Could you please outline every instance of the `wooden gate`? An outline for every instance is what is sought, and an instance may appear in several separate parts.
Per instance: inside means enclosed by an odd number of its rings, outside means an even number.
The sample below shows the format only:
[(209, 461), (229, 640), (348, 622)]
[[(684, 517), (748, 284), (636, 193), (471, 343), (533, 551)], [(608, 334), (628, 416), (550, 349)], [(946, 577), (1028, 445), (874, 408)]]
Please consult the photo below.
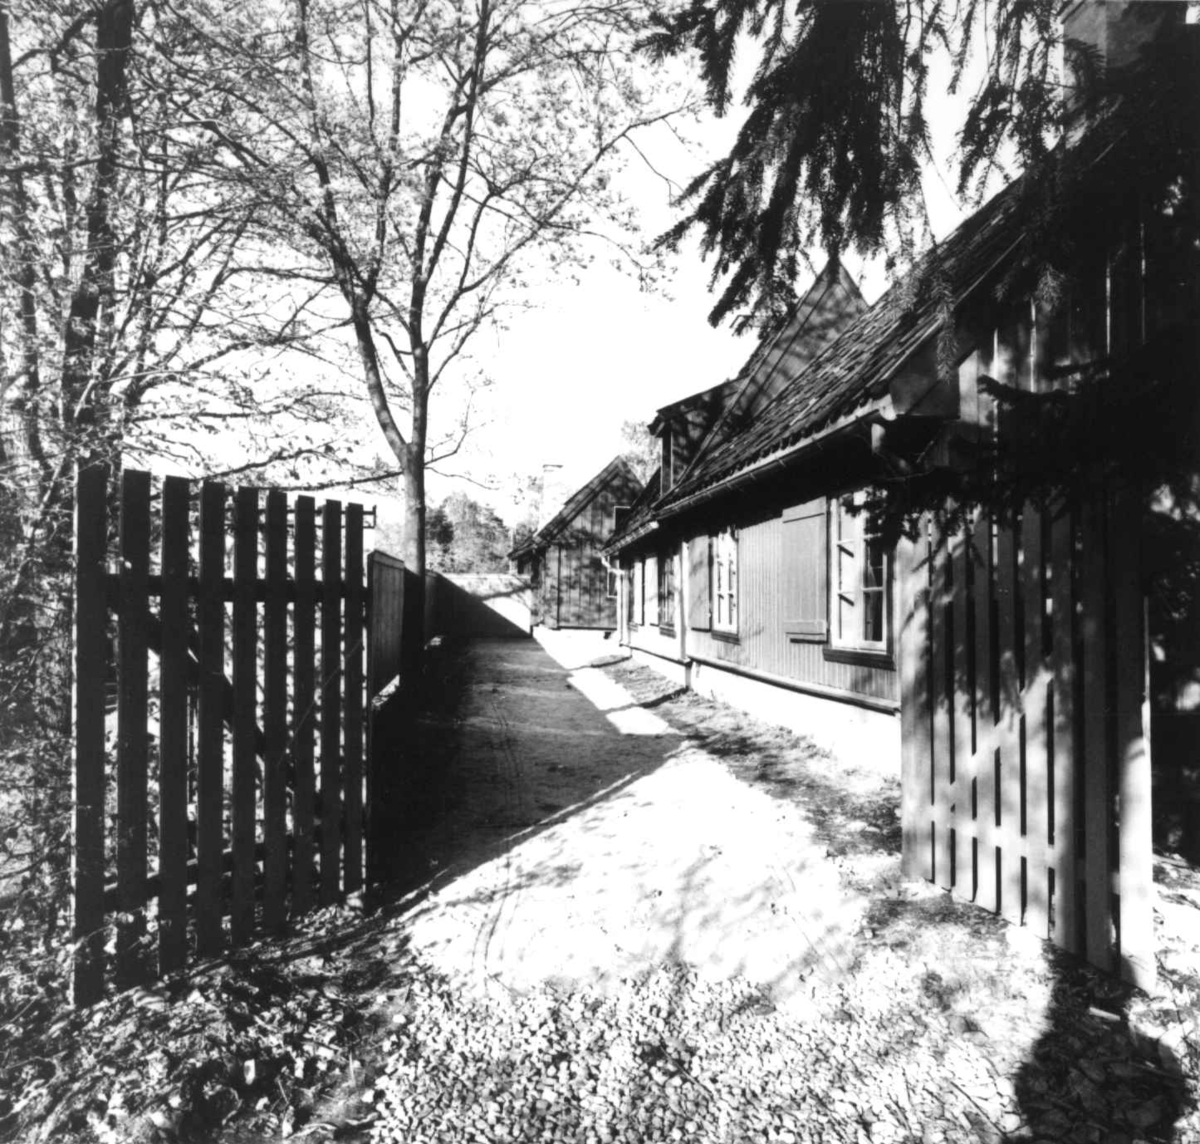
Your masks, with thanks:
[(289, 506), (283, 493), (203, 483), (195, 500), (185, 479), (166, 478), (157, 497), (146, 472), (122, 472), (119, 491), (117, 552), (109, 552), (108, 471), (99, 467), (80, 472), (77, 495), (75, 794), (73, 888), (76, 1004), (100, 997), (110, 956), (118, 988), (181, 967), (193, 947), (199, 957), (216, 953), (363, 887), (365, 706), (364, 641), (369, 600), (364, 581), (363, 509), (331, 500), (319, 508), (305, 495)]
[(896, 562), (900, 587), (904, 862), (907, 875), (927, 878), (1146, 988), (1154, 981), (1152, 850), (1144, 610), (1139, 575), (1140, 505), (1130, 492), (1099, 492), (1085, 504), (1055, 511), (1028, 506), (1014, 525), (998, 526), (982, 515), (963, 533), (946, 536), (937, 520), (927, 520), (919, 541), (902, 541)]

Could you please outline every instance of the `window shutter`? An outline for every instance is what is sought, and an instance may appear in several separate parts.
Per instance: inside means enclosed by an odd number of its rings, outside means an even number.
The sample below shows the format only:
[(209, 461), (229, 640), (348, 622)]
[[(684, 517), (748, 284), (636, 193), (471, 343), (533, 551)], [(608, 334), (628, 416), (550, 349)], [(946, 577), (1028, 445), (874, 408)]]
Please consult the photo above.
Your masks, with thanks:
[(825, 497), (784, 511), (782, 518), (782, 553), (784, 568), (784, 632), (793, 639), (800, 641), (823, 642), (828, 638), (828, 584), (827, 509)]
[(657, 558), (653, 556), (646, 556), (644, 564), (646, 607), (646, 614), (645, 621), (647, 625), (656, 625), (659, 621), (658, 584), (658, 575)]
[(692, 630), (707, 631), (711, 629), (710, 566), (710, 538), (706, 535), (691, 539), (687, 546), (688, 569), (687, 574), (688, 625)]

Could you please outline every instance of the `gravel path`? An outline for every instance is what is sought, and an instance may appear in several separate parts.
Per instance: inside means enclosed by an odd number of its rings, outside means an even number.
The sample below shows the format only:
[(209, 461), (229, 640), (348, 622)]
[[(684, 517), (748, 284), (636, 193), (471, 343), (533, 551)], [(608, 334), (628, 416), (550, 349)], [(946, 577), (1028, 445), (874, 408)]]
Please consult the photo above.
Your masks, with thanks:
[(404, 983), (383, 997), (382, 1071), (370, 1092), (377, 1141), (896, 1141), (1058, 1140), (1108, 1144), (1188, 1138), (1197, 1121), (1184, 1119), (1185, 1083), (1177, 1078), (1191, 1034), (1176, 1037), (1174, 1055), (1125, 1020), (1128, 993), (1061, 960), (1024, 935), (929, 888), (899, 882), (893, 783), (820, 755), (801, 740), (683, 695), (626, 664), (587, 666), (606, 645), (550, 632), (545, 644), (479, 644), (472, 649), (467, 694), (460, 714), (455, 806), (429, 842), (442, 867), (428, 896), (399, 920), (392, 980)]
[(863, 760), (831, 759), (800, 738), (688, 693), (623, 658), (599, 637), (558, 634), (536, 643), (481, 645), (432, 660), (417, 742), (406, 758), (412, 821), (395, 836), (415, 886), (397, 902), (351, 901), (305, 916), (289, 933), (26, 1030), (0, 1060), (0, 1139), (22, 1144), (259, 1144), (267, 1140), (411, 1142), (528, 1141), (864, 1142), (1013, 1141), (1078, 1144), (1200, 1144), (1200, 870), (1169, 853), (1155, 854), (1158, 989), (1138, 994), (930, 887), (899, 881), (898, 780)]

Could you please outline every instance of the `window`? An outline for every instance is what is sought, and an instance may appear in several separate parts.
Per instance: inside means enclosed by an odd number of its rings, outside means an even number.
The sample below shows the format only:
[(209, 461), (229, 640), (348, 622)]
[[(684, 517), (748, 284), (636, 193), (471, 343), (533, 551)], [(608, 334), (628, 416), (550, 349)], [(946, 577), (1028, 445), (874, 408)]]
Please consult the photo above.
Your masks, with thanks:
[(627, 627), (635, 622), (635, 578), (634, 569), (631, 567), (624, 570), (625, 590), (625, 618)]
[(713, 537), (711, 543), (712, 574), (711, 578), (712, 626), (714, 631), (736, 634), (737, 630), (737, 607), (738, 569), (737, 536), (735, 528), (728, 528)]
[(634, 564), (631, 574), (632, 580), (630, 621), (635, 625), (640, 625), (644, 622), (645, 608), (645, 587), (644, 564), (641, 560)]
[(661, 628), (673, 630), (675, 621), (675, 557), (668, 551), (661, 551), (658, 556), (658, 580), (659, 624)]
[(610, 599), (616, 599), (618, 595), (619, 572), (616, 568), (606, 567), (606, 596)]
[(886, 653), (890, 650), (890, 620), (889, 563), (883, 542), (868, 531), (868, 518), (865, 511), (852, 511), (862, 504), (862, 495), (835, 502), (831, 516), (830, 580), (833, 587), (831, 603), (831, 637), (834, 646), (853, 650)]

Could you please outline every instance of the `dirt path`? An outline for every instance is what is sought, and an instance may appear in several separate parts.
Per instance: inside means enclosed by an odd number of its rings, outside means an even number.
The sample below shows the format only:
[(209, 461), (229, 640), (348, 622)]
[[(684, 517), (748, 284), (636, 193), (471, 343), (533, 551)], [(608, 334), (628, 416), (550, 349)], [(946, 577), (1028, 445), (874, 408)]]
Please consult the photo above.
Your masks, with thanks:
[[(410, 916), (411, 950), (441, 971), (483, 989), (524, 992), (548, 981), (604, 987), (672, 960), (718, 980), (739, 976), (770, 989), (779, 1002), (794, 996), (814, 969), (837, 973), (848, 963), (847, 941), (867, 910), (866, 898), (845, 892), (802, 810), (738, 781), (726, 766), (686, 740), (596, 667), (586, 666), (604, 647), (591, 638), (549, 632), (543, 644), (493, 641), (472, 645), (458, 735), (456, 784), (463, 797), (451, 813), (450, 849), (473, 868), (435, 892)], [(502, 838), (504, 851), (485, 861), (489, 844)]]

